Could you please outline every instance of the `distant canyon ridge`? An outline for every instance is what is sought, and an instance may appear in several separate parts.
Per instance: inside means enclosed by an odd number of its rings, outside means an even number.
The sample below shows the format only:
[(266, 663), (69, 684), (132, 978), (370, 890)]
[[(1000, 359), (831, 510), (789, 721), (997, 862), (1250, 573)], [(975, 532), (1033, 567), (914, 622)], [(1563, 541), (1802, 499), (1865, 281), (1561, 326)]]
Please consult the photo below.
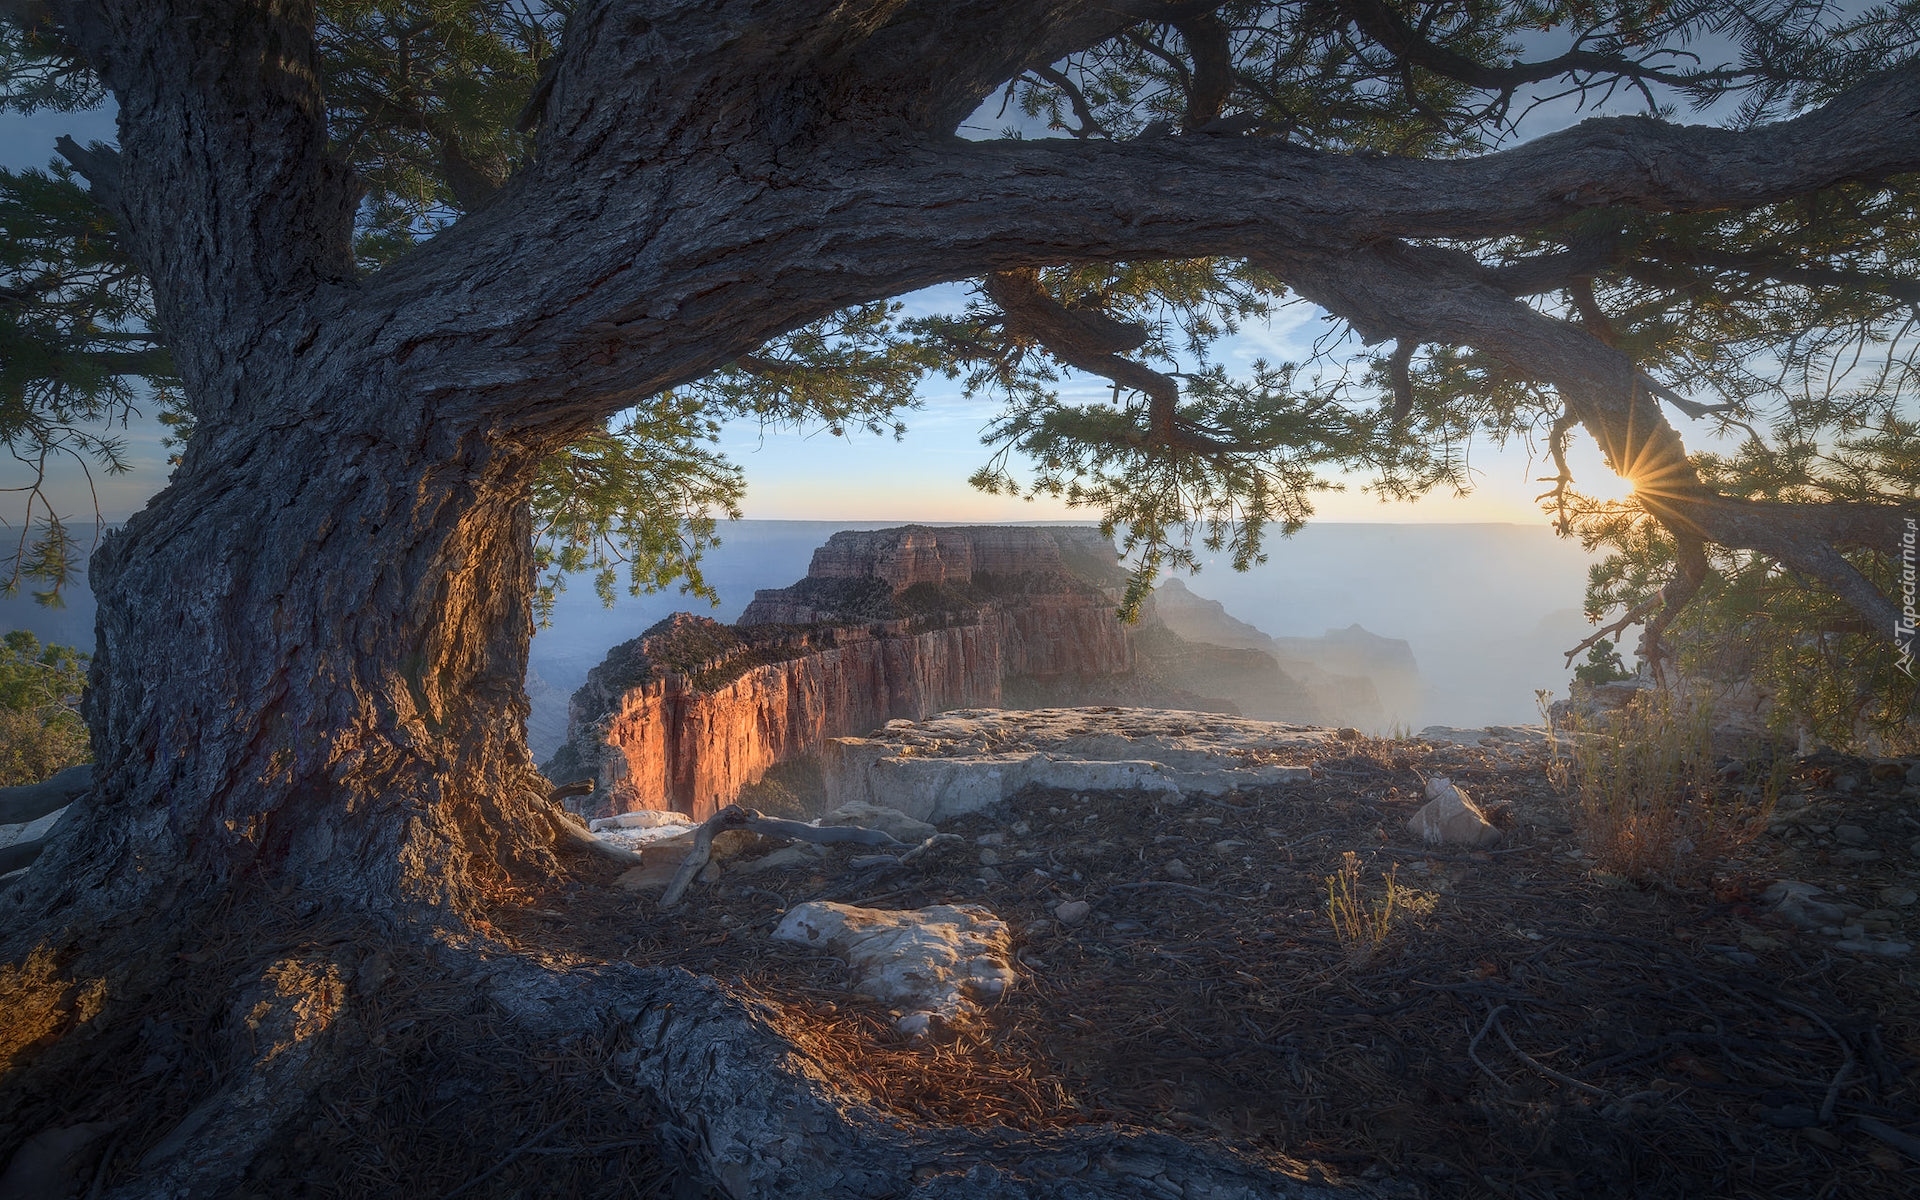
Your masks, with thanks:
[(1409, 644), (1352, 626), (1314, 638), (1273, 638), (1169, 579), (1136, 624), (1121, 623), (1115, 612), (1127, 576), (1110, 541), (1090, 527), (912, 526), (836, 533), (814, 551), (806, 576), (788, 588), (760, 590), (734, 625), (678, 612), (611, 650), (570, 699), (565, 740), (543, 769), (557, 783), (593, 778), (596, 792), (581, 805), (588, 816), (652, 807), (706, 817), (778, 765), (818, 754), (832, 738), (866, 733), (894, 719), (916, 720), (955, 708), (1117, 705), (1191, 709), (1297, 723), (1377, 728), (1418, 705), (1420, 674)]

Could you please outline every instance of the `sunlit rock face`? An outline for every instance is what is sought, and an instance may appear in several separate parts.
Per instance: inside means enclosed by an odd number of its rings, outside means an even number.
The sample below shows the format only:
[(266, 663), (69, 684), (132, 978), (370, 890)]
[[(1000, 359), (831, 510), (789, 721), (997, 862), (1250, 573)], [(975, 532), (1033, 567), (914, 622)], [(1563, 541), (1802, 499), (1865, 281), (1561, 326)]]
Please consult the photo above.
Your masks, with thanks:
[(779, 763), (819, 752), (829, 739), (951, 709), (1000, 705), (1005, 683), (1071, 688), (1130, 678), (1136, 665), (1133, 634), (1115, 615), (1119, 575), (1113, 547), (1091, 531), (992, 527), (908, 528), (838, 534), (816, 552), (808, 576), (790, 588), (760, 592), (734, 627), (679, 613), (610, 652), (572, 699), (567, 742), (545, 768), (554, 780), (596, 779), (596, 791), (581, 807), (588, 816), (646, 808), (674, 809), (704, 819)]

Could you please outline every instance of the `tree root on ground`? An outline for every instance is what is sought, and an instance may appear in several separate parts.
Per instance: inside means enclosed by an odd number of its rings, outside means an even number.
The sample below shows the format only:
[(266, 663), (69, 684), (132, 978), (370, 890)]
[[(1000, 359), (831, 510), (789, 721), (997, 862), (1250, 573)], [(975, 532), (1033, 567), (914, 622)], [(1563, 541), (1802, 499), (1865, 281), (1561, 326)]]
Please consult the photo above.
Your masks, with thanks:
[[(438, 1135), (469, 1138), (460, 1153), (439, 1155), (446, 1176), (389, 1175), (393, 1192), (480, 1195), (525, 1185), (524, 1172), (572, 1171), (576, 1189), (622, 1154), (623, 1195), (635, 1190), (628, 1173), (652, 1169), (661, 1196), (704, 1178), (716, 1195), (739, 1198), (966, 1197), (995, 1200), (1065, 1197), (1376, 1197), (1417, 1195), (1419, 1189), (1395, 1185), (1310, 1183), (1261, 1163), (1154, 1131), (1098, 1125), (1043, 1133), (908, 1123), (836, 1085), (831, 1064), (814, 1061), (775, 1029), (761, 1003), (734, 996), (721, 982), (680, 970), (593, 963), (558, 969), (469, 936), (447, 933), (368, 950), (371, 933), (342, 938), (337, 931), (301, 949), (263, 954), (253, 941), (240, 979), (221, 969), (222, 996), (208, 998), (199, 1046), (174, 1051), (166, 1072), (213, 1066), (212, 1084), (183, 1094), (164, 1118), (128, 1091), (162, 1094), (163, 1077), (92, 1078), (87, 1097), (69, 1093), (37, 1114), (16, 1099), (0, 1106), (0, 1164), (37, 1133), (90, 1120), (123, 1121), (98, 1168), (94, 1194), (123, 1198), (271, 1195), (288, 1177), (338, 1163), (297, 1164), (323, 1127), (344, 1129), (338, 1159)], [(149, 1051), (155, 1015), (135, 1004), (119, 1013), (120, 1030), (76, 1029), (60, 1040), (92, 1038), (99, 1058), (130, 1063)], [(453, 1110), (451, 1132), (413, 1125), (412, 1115), (374, 1119), (372, 1109), (411, 1087), (416, 1109)], [(410, 1036), (420, 1045), (465, 1040), (471, 1048), (458, 1059), (405, 1057), (395, 1048)], [(481, 1109), (507, 1100), (522, 1106), (487, 1126)], [(534, 1067), (562, 1060), (573, 1065), (542, 1083)], [(516, 1062), (521, 1077), (479, 1078)], [(581, 1114), (601, 1125), (567, 1127)]]

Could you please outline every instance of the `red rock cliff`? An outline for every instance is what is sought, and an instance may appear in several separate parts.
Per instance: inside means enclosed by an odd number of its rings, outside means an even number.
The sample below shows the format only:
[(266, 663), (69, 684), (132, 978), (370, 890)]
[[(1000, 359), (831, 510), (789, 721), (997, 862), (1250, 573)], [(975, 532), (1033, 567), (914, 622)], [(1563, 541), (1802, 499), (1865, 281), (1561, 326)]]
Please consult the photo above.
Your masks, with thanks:
[(556, 779), (596, 778), (597, 789), (585, 806), (596, 814), (640, 808), (671, 808), (705, 818), (778, 763), (817, 752), (829, 738), (865, 733), (895, 718), (919, 719), (950, 708), (999, 706), (1003, 680), (1073, 681), (1125, 675), (1136, 666), (1132, 632), (1114, 617), (1115, 595), (1064, 565), (1061, 546), (1083, 559), (1113, 558), (1110, 545), (1089, 543), (1083, 531), (987, 527), (909, 528), (838, 534), (816, 552), (808, 576), (791, 588), (760, 592), (735, 627), (680, 613), (611, 652), (572, 700), (568, 740), (546, 769)]

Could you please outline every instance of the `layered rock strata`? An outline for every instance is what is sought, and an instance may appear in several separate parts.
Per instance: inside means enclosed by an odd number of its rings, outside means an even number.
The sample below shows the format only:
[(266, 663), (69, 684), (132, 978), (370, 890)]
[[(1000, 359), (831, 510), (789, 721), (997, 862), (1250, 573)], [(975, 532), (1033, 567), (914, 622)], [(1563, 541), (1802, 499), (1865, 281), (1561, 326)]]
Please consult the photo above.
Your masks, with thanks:
[(580, 806), (588, 816), (646, 808), (673, 809), (701, 819), (731, 801), (773, 765), (818, 752), (831, 738), (950, 709), (999, 705), (1004, 683), (1072, 690), (1130, 678), (1136, 666), (1133, 634), (1115, 618), (1116, 593), (1068, 567), (1071, 559), (1116, 561), (1112, 547), (1087, 531), (989, 527), (909, 528), (838, 534), (816, 552), (808, 576), (791, 588), (760, 592), (735, 627), (679, 613), (610, 652), (570, 703), (569, 738), (545, 769), (556, 781), (593, 777), (596, 793)]

